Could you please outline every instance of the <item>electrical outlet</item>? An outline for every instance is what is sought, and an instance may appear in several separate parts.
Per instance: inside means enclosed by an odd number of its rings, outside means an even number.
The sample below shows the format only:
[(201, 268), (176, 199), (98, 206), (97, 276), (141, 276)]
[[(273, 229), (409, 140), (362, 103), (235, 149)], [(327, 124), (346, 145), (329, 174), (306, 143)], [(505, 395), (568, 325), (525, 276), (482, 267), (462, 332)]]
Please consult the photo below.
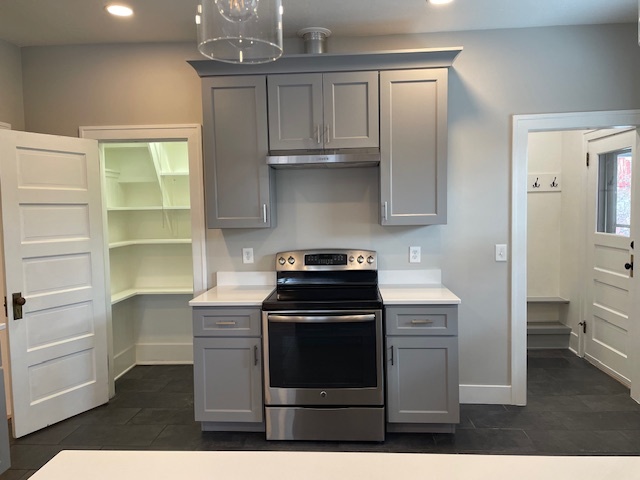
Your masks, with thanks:
[(251, 264), (254, 263), (254, 255), (253, 248), (243, 248), (242, 251), (243, 263), (247, 264)]
[(412, 263), (420, 263), (421, 261), (421, 247), (419, 246), (410, 246), (409, 249), (409, 262)]
[(495, 261), (498, 262), (506, 262), (507, 260), (507, 245), (505, 244), (496, 244), (495, 247)]

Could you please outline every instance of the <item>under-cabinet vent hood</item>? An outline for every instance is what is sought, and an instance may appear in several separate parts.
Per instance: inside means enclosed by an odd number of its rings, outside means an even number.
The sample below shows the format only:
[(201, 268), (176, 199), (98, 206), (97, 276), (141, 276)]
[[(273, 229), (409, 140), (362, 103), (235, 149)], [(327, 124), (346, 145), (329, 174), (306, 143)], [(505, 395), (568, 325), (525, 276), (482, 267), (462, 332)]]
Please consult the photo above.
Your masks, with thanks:
[(273, 152), (267, 158), (267, 164), (274, 168), (333, 168), (356, 167), (374, 167), (379, 165), (380, 161), (380, 152), (375, 149), (363, 151), (335, 151), (331, 152), (315, 151), (308, 151)]

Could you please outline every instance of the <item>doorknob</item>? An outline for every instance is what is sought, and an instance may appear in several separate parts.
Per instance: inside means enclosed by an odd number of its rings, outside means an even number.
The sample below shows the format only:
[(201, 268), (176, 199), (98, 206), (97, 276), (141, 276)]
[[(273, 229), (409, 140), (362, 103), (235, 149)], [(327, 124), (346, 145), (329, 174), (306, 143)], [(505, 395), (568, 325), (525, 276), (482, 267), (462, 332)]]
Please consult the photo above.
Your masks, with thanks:
[(14, 320), (23, 319), (23, 311), (22, 307), (26, 304), (26, 300), (21, 294), (21, 292), (12, 294), (13, 306), (13, 316)]
[(625, 269), (630, 271), (629, 277), (630, 276), (632, 279), (633, 275), (633, 267), (634, 257), (635, 256), (631, 255), (630, 262), (625, 263), (624, 268), (625, 266)]

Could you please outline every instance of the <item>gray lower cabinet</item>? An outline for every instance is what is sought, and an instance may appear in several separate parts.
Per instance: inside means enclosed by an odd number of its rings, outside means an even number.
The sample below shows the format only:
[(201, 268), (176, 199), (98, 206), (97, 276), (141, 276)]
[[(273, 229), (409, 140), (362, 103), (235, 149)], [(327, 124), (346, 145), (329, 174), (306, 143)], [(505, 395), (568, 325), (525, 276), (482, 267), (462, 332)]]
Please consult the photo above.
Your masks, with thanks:
[(387, 411), (388, 431), (453, 431), (455, 424), (459, 422), (458, 342), (457, 333), (457, 306), (400, 306), (385, 308), (386, 336), (387, 398)]
[(446, 223), (447, 107), (447, 84), (448, 72), (446, 68), (380, 71), (380, 170), (381, 224), (385, 226), (400, 225), (429, 225)]
[(241, 431), (264, 431), (263, 416), (262, 352), (260, 329), (260, 310), (251, 308), (211, 307), (211, 308), (193, 308), (194, 344), (194, 397), (195, 419), (202, 422), (202, 430)]
[(202, 79), (204, 160), (206, 217), (208, 228), (261, 228), (274, 227), (276, 222), (273, 196), (275, 192), (274, 184), (275, 178), (271, 168), (266, 165), (268, 150), (268, 129), (266, 83), (266, 75), (231, 77), (210, 77)]

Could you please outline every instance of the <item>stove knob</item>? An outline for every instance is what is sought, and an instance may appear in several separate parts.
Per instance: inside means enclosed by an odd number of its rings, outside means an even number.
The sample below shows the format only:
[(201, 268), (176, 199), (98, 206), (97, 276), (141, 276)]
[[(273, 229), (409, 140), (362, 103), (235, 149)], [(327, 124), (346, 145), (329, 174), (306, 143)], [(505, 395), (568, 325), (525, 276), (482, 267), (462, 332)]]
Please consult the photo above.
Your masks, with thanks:
[(362, 264), (364, 262), (364, 258), (361, 254), (357, 259), (358, 263)]
[(349, 262), (351, 263), (354, 262), (355, 259), (354, 256), (350, 256), (349, 258)]
[(292, 265), (296, 262), (295, 261), (294, 257), (290, 256), (288, 259), (288, 263)]
[(321, 391), (320, 394), (321, 397), (324, 398), (327, 396), (327, 392), (325, 391)]
[(367, 258), (367, 262), (368, 264), (372, 264), (374, 261), (374, 257), (372, 256), (368, 256)]
[(278, 260), (278, 262), (280, 265), (284, 265), (286, 263), (286, 259), (285, 261), (284, 257), (280, 257)]

